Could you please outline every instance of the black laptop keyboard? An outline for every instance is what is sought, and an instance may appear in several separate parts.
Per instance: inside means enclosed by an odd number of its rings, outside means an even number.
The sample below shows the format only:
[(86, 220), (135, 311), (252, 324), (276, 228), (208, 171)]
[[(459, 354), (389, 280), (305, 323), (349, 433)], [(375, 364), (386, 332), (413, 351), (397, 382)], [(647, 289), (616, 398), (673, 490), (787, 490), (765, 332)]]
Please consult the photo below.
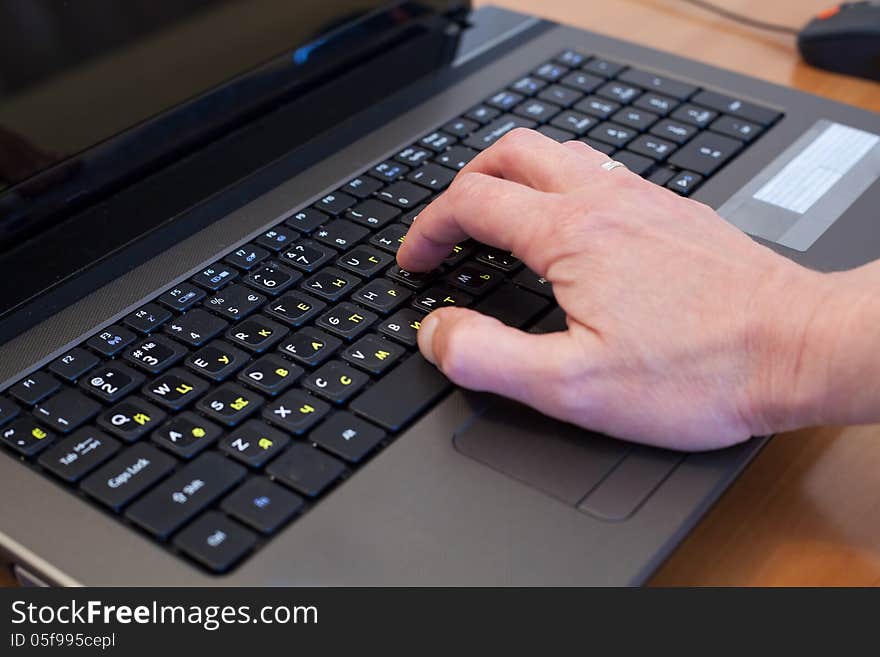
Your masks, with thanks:
[(418, 275), (397, 268), (394, 256), (415, 216), (473, 157), (516, 126), (532, 127), (557, 140), (581, 139), (654, 182), (686, 196), (748, 146), (781, 116), (779, 112), (606, 60), (566, 51), (436, 130), (174, 287), (6, 390), (0, 398), (0, 433), (3, 443), (23, 460), (114, 514), (122, 521), (215, 572), (227, 571), (294, 519), (300, 517), (452, 389), (452, 385), (417, 353), (416, 334), (423, 314), (445, 305), (470, 306), (517, 327), (543, 332), (564, 329), (564, 314), (555, 305), (550, 285), (508, 253), (471, 242), (459, 244), (438, 271)]

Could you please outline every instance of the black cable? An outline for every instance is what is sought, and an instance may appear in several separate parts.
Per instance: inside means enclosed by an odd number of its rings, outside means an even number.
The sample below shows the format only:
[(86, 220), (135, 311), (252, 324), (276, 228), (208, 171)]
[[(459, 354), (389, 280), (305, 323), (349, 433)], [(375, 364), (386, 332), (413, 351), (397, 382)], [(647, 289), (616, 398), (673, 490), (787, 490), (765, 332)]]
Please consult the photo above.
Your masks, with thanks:
[(800, 30), (784, 25), (776, 24), (754, 19), (745, 15), (734, 12), (710, 2), (703, 0), (682, 0), (682, 1), (721, 16), (725, 18), (754, 28), (792, 35), (797, 35)]

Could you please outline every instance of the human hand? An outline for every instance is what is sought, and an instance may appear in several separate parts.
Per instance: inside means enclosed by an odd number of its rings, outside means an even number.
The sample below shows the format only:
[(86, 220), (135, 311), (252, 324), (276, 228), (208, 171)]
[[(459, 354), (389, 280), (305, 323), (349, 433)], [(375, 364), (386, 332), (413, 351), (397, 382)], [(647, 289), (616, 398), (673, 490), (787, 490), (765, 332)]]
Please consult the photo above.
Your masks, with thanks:
[(805, 378), (801, 360), (815, 312), (829, 292), (826, 276), (806, 269), (764, 247), (721, 219), (711, 208), (650, 183), (621, 167), (608, 172), (599, 166), (610, 158), (577, 141), (560, 144), (535, 132), (519, 128), (476, 157), (457, 176), (448, 190), (419, 214), (397, 255), (400, 266), (415, 273), (437, 267), (456, 243), (467, 237), (511, 252), (552, 283), (555, 297), (567, 316), (568, 331), (539, 335), (525, 333), (465, 308), (444, 308), (427, 315), (417, 336), (422, 353), (459, 386), (509, 396), (556, 418), (613, 436), (677, 449), (698, 450), (722, 447), (804, 423), (816, 393), (814, 382)]

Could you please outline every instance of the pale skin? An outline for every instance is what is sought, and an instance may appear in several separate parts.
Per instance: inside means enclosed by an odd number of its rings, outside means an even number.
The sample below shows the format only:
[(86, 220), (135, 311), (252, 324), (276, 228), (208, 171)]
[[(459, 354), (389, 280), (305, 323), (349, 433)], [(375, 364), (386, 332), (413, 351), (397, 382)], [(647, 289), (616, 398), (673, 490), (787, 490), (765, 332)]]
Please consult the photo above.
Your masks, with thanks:
[(842, 273), (820, 273), (807, 269), (761, 245), (721, 219), (711, 208), (645, 181), (625, 169), (602, 170), (609, 157), (578, 141), (560, 144), (533, 131), (518, 129), (508, 134), (462, 169), (447, 191), (420, 213), (397, 255), (400, 266), (415, 272), (433, 269), (466, 237), (510, 251), (552, 283), (555, 296), (567, 316), (568, 331), (539, 335), (528, 334), (466, 308), (443, 308), (427, 315), (417, 336), (422, 354), (458, 385), (511, 397), (556, 418), (620, 438), (682, 450), (705, 450), (733, 445), (749, 438), (810, 425), (867, 423), (880, 420), (880, 262)]

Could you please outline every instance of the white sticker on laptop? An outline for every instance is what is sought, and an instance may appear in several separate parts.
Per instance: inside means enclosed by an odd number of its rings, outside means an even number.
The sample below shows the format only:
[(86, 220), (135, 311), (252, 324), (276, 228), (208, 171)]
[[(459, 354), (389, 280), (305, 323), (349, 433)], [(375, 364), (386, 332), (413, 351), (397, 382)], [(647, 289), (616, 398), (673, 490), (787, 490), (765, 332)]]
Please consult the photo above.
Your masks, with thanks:
[(852, 203), (880, 177), (880, 135), (826, 120), (820, 120), (804, 133), (788, 148), (719, 209), (721, 215), (748, 233), (800, 251), (806, 251), (845, 211)]

